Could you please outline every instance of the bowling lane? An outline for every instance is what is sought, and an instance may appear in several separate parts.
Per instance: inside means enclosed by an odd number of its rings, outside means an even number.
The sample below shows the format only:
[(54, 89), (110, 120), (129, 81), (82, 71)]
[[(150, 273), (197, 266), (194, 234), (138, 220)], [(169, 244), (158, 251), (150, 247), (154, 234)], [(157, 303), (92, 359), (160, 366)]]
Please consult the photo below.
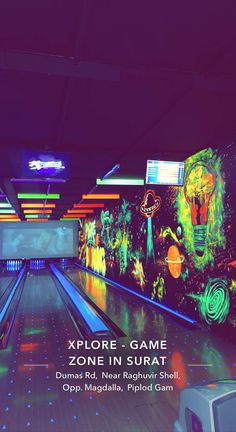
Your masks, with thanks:
[[(68, 355), (67, 344), (69, 338), (79, 339), (78, 335), (51, 276), (47, 270), (42, 270), (37, 272), (28, 271), (25, 283), (8, 344), (7, 349), (0, 351), (0, 387), (6, 391), (0, 393), (0, 429), (12, 432), (20, 432), (30, 429), (35, 432), (53, 430), (53, 424), (55, 417), (55, 410), (58, 411), (57, 418), (58, 423), (64, 424), (62, 418), (64, 412), (68, 411), (68, 398), (60, 399), (57, 382), (55, 378), (55, 371), (68, 364)], [(14, 425), (18, 425), (17, 431)]]
[(119, 326), (129, 338), (146, 339), (155, 339), (160, 338), (165, 339), (168, 332), (179, 332), (179, 327), (185, 333), (186, 329), (183, 325), (178, 323), (168, 315), (160, 313), (158, 309), (146, 303), (139, 300), (134, 296), (116, 288), (95, 276), (74, 266), (64, 267), (64, 270), (68, 277), (87, 294), (89, 298)]
[(18, 273), (19, 272), (14, 271), (10, 272), (3, 268), (0, 272), (0, 298), (1, 298), (7, 288), (12, 280), (15, 279), (15, 278)]

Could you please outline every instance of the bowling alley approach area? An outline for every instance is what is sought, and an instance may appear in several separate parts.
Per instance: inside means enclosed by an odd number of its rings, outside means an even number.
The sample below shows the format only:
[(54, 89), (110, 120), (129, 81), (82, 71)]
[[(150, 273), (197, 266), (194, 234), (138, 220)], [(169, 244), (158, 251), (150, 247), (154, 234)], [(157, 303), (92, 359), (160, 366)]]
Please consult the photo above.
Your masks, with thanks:
[(87, 0), (32, 2), (19, 3), (14, 0), (0, 8), (0, 432), (236, 432), (236, 203), (236, 90), (235, 4), (185, 1), (114, 2)]

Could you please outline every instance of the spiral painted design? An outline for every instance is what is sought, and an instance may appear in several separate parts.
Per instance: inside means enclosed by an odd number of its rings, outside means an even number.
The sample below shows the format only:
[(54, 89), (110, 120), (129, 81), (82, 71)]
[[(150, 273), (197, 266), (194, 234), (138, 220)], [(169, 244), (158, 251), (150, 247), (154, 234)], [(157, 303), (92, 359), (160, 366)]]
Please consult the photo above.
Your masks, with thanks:
[(215, 323), (220, 324), (224, 322), (229, 312), (230, 302), (228, 290), (226, 282), (227, 281), (217, 278), (209, 281), (206, 287), (204, 294), (201, 299), (200, 306), (200, 312), (204, 320), (209, 324)]

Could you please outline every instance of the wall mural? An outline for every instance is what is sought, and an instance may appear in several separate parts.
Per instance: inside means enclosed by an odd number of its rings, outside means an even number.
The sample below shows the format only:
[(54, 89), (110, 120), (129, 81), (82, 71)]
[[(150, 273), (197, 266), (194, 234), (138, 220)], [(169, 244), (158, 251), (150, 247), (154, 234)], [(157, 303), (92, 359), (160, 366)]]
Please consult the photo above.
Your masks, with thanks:
[(209, 148), (191, 156), (185, 162), (185, 178), (184, 187), (156, 186), (152, 189), (132, 187), (113, 207), (104, 210), (94, 219), (90, 218), (83, 222), (82, 230), (79, 235), (80, 241), (79, 257), (81, 264), (128, 287), (141, 293), (154, 301), (158, 302), (214, 328), (224, 328), (228, 326), (232, 331), (236, 326), (236, 265), (235, 224), (235, 194), (236, 186), (234, 176), (236, 165), (235, 146), (231, 145), (222, 151)]

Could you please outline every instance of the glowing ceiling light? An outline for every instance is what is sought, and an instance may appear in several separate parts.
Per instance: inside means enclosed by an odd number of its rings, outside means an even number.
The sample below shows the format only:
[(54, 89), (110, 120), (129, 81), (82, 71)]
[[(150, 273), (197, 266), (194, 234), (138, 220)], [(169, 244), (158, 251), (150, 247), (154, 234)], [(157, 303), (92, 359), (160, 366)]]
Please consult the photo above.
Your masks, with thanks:
[(18, 215), (14, 214), (15, 215), (7, 214), (8, 215), (4, 214), (5, 215), (0, 214), (0, 218), (3, 219), (5, 218), (12, 219), (18, 218)]
[(63, 217), (66, 218), (83, 217), (87, 217), (86, 216), (85, 212), (84, 214), (82, 213), (78, 213), (80, 214), (64, 214)]
[(52, 212), (52, 210), (50, 209), (37, 209), (39, 210), (33, 209), (27, 209), (23, 210), (24, 213), (37, 214), (51, 214)]
[(22, 220), (20, 218), (8, 219), (10, 218), (6, 218), (4, 219), (0, 219), (0, 222), (19, 222)]
[(69, 214), (73, 214), (86, 213), (90, 213), (90, 214), (94, 213), (94, 210), (92, 209), (88, 209), (82, 208), (84, 209), (79, 210), (81, 209), (67, 210), (68, 215)]
[(61, 221), (69, 221), (74, 220), (78, 221), (82, 218), (83, 218), (87, 217), (84, 215), (80, 215), (80, 217), (66, 218), (60, 218)]
[(9, 203), (0, 203), (0, 208), (12, 208), (12, 205)]
[(105, 204), (103, 203), (90, 203), (86, 204), (74, 204), (73, 207), (76, 208), (104, 208), (105, 206)]
[(27, 219), (27, 222), (48, 222), (48, 219), (46, 218), (41, 218), (43, 219), (40, 218), (36, 219), (31, 218)]
[(32, 194), (20, 193), (16, 196), (20, 199), (60, 199), (60, 194)]
[(140, 179), (122, 178), (117, 178), (99, 179), (100, 178), (96, 179), (96, 184), (99, 185), (116, 185), (142, 186), (144, 185), (144, 179)]
[(21, 206), (23, 208), (47, 208), (45, 209), (50, 208), (55, 208), (56, 206), (55, 204), (51, 204), (47, 203), (49, 204), (35, 203), (30, 204), (28, 203), (22, 203)]
[[(41, 215), (40, 214), (36, 215), (38, 214), (25, 214), (25, 218), (29, 219), (30, 218), (38, 219), (42, 219)], [(50, 218), (50, 215), (48, 214), (43, 214), (45, 218)]]
[(0, 209), (0, 214), (15, 214), (16, 213), (14, 209)]
[(83, 194), (82, 197), (82, 199), (120, 199), (120, 194)]

